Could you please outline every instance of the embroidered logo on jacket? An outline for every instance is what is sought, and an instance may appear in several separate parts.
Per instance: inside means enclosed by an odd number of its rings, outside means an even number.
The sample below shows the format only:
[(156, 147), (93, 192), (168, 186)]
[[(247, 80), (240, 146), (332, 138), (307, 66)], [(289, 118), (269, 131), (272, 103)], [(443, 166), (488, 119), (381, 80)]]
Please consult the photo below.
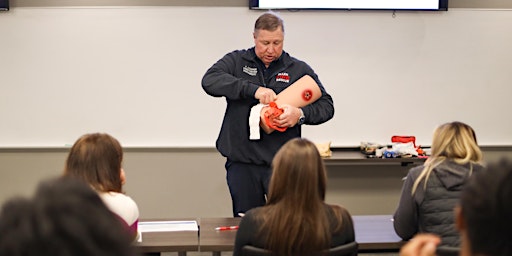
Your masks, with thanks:
[(247, 67), (249, 66), (244, 66), (243, 68), (243, 72), (248, 74), (252, 76), (256, 76), (257, 72), (257, 68)]
[(278, 75), (276, 77), (276, 82), (282, 82), (289, 83), (290, 79), (289, 74), (284, 72), (282, 73), (278, 73)]

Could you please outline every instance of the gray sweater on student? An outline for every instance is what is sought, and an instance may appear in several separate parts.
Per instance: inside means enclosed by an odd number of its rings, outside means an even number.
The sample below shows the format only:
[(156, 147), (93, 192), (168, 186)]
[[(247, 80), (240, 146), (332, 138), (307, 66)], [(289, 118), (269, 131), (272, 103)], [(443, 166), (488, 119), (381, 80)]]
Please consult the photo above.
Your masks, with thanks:
[(411, 192), (415, 181), (423, 170), (423, 166), (414, 167), (409, 172), (405, 179), (399, 204), (394, 216), (394, 227), (397, 234), (404, 240), (408, 240), (416, 234), (425, 232), (437, 234), (442, 238), (442, 245), (453, 246), (459, 246), (460, 240), (458, 233), (455, 228), (454, 223), (455, 223), (453, 210), (459, 201), (460, 193), (464, 185), (471, 173), (480, 172), (483, 168), (481, 165), (468, 163), (469, 164), (461, 165), (451, 161), (445, 161), (436, 167), (429, 176), (426, 188), (426, 190), (424, 180), (420, 183), (413, 196)]

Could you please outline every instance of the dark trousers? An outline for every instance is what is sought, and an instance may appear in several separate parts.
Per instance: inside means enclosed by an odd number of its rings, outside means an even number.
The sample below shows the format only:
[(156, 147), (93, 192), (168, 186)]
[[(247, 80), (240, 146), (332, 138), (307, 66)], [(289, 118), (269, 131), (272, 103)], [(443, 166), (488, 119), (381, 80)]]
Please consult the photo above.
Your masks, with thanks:
[(266, 197), (268, 190), (268, 186), (271, 174), (271, 170), (270, 166), (262, 165), (257, 165), (235, 162), (227, 160), (225, 167), (227, 172), (226, 177), (232, 200), (233, 210), (233, 217), (239, 217), (239, 213), (244, 213), (253, 208), (265, 205), (266, 201)]

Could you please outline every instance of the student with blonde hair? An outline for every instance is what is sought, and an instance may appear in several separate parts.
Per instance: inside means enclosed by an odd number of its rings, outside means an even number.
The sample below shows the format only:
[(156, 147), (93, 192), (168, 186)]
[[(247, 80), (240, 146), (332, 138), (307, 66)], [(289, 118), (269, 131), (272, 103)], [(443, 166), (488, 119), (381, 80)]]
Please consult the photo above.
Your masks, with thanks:
[(272, 163), (273, 171), (270, 182), (268, 202), (265, 206), (255, 208), (247, 212), (241, 221), (235, 240), (234, 256), (241, 255), (243, 245), (250, 245), (269, 250), (276, 255), (314, 255), (325, 249), (353, 242), (355, 238), (352, 219), (349, 213), (345, 208), (335, 205), (329, 205), (324, 202), (327, 182), (325, 167), (316, 147), (313, 143), (305, 139), (296, 138), (287, 142), (277, 153)]
[(397, 234), (404, 240), (408, 240), (418, 233), (432, 233), (441, 237), (441, 245), (457, 247), (460, 243), (459, 235), (456, 230), (453, 209), (459, 201), (460, 193), (468, 178), (474, 173), (482, 170), (482, 153), (477, 143), (477, 139), (474, 130), (467, 124), (460, 122), (450, 122), (440, 126), (435, 130), (431, 147), (431, 155), (423, 166), (414, 167), (408, 173), (405, 179), (398, 207), (394, 215), (394, 227)]
[[(493, 256), (512, 255), (512, 220), (510, 217), (512, 214), (512, 185), (512, 161), (503, 158), (501, 161), (490, 164), (485, 171), (475, 174), (467, 183), (462, 192), (460, 203), (455, 209), (456, 226), (461, 235), (460, 256), (466, 256), (480, 255)], [(418, 234), (400, 250), (400, 256), (436, 256), (435, 247), (439, 242), (439, 237), (431, 234)]]
[(83, 135), (75, 142), (70, 151), (66, 163), (64, 173), (67, 176), (75, 177), (89, 184), (99, 195), (110, 210), (126, 223), (128, 230), (134, 239), (138, 239), (138, 233), (137, 228), (138, 224), (139, 212), (138, 207), (132, 199), (123, 193), (122, 187), (126, 180), (125, 173), (122, 167), (123, 155), (123, 150), (118, 140), (108, 134), (102, 133), (93, 133)]

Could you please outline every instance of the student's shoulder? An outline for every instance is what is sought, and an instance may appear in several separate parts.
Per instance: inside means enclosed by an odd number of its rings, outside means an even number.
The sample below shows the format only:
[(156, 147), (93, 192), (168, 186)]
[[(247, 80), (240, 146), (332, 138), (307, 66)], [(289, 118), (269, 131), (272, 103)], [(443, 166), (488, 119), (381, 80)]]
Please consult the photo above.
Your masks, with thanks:
[(324, 208), (329, 210), (332, 211), (338, 211), (342, 212), (343, 211), (347, 211), (348, 213), (348, 211), (344, 206), (337, 204), (332, 204), (324, 203)]
[(479, 163), (473, 163), (472, 165), (473, 171), (478, 172), (486, 171), (485, 170), (485, 166), (483, 164)]
[(258, 216), (263, 213), (263, 207), (255, 207), (257, 208), (253, 208), (248, 211), (244, 214), (243, 218), (247, 217), (252, 218), (254, 218)]
[(414, 179), (414, 180), (420, 175), (424, 168), (424, 166), (420, 165), (421, 166), (416, 166), (411, 168), (408, 172), (408, 177), (410, 177)]
[(130, 225), (131, 225), (137, 221), (139, 217), (139, 210), (137, 205), (133, 199), (126, 195), (121, 193), (113, 192), (101, 192), (100, 196), (107, 207), (113, 212), (119, 216), (124, 220)]
[(325, 207), (328, 214), (328, 216), (338, 216), (342, 218), (340, 219), (351, 219), (351, 215), (348, 209), (340, 205), (334, 204), (325, 204)]
[(122, 205), (125, 207), (138, 209), (138, 207), (135, 201), (130, 197), (122, 193), (114, 192), (102, 192), (101, 191), (100, 196), (107, 205), (115, 204), (116, 205)]
[(246, 212), (242, 218), (241, 217), (241, 222), (248, 223), (255, 223), (260, 221), (263, 214), (265, 214), (264, 211), (263, 207), (256, 207)]

